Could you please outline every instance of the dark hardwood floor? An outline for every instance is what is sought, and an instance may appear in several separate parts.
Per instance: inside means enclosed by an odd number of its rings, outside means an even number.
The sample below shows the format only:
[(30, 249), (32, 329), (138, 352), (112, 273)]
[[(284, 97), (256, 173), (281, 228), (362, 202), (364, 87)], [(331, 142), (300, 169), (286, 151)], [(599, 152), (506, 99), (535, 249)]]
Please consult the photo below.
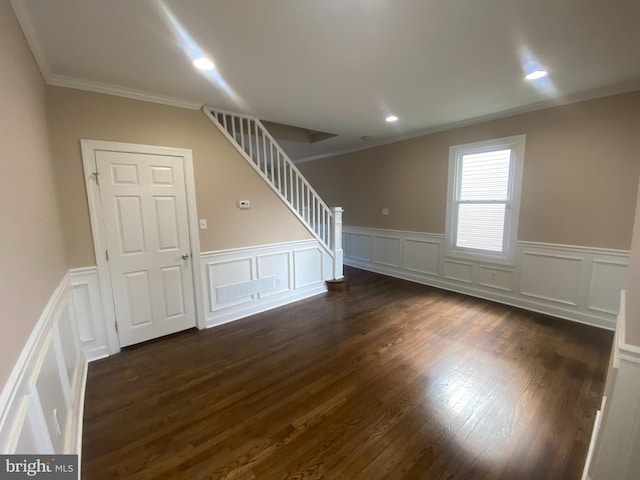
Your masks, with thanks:
[(580, 479), (595, 414), (600, 401), (612, 337), (610, 332), (355, 269), (345, 269), (351, 286), (347, 292), (333, 292), (205, 331), (190, 331), (124, 350), (121, 354), (90, 364), (87, 385), (81, 474), (87, 479), (286, 479)]

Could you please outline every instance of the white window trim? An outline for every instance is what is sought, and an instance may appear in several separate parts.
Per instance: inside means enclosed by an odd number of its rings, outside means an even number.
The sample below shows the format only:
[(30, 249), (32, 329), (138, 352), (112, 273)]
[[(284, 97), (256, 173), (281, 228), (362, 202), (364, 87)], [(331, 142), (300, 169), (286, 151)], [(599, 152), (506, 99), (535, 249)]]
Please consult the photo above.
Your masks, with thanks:
[[(448, 180), (445, 233), (445, 257), (451, 257), (514, 266), (518, 231), (523, 167), (526, 134), (451, 146), (449, 150)], [(510, 200), (508, 208), (509, 213), (505, 219), (505, 251), (496, 253), (455, 247), (456, 223), (455, 205), (459, 160), (463, 154), (478, 153), (485, 151), (497, 150), (503, 148), (511, 148), (513, 167), (510, 172), (509, 191)]]

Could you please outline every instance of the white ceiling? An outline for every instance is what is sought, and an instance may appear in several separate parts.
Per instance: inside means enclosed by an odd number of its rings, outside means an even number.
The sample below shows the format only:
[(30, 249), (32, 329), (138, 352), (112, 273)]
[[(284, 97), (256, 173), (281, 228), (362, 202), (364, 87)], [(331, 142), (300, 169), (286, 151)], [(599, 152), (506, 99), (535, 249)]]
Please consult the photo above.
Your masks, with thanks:
[[(493, 116), (617, 92), (640, 89), (640, 0), (134, 0), (12, 0), (14, 7), (43, 73), (49, 83), (131, 95), (153, 94), (157, 100), (179, 103), (182, 98), (192, 106), (205, 105), (247, 113), (265, 120), (338, 134), (335, 138), (313, 144), (283, 143), (295, 160), (363, 146), (361, 136), (372, 136), (369, 144)], [(549, 78), (533, 83), (523, 80), (523, 66), (532, 59), (549, 70)], [(218, 76), (204, 74), (192, 68), (191, 59), (200, 50), (215, 62)], [(391, 111), (401, 118), (396, 125), (385, 124), (383, 117)]]

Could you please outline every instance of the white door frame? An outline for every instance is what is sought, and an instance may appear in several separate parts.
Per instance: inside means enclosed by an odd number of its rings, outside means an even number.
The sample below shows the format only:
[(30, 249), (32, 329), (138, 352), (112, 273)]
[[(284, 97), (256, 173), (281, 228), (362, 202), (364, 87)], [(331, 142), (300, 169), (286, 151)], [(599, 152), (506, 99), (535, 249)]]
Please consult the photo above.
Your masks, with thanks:
[(81, 143), (85, 182), (89, 207), (95, 254), (97, 266), (109, 353), (114, 354), (120, 352), (120, 345), (115, 323), (116, 319), (110, 271), (106, 258), (107, 244), (100, 195), (95, 176), (96, 166), (95, 150), (103, 150), (119, 152), (164, 155), (182, 157), (184, 166), (190, 243), (196, 319), (196, 324), (199, 329), (206, 328), (205, 322), (199, 237), (192, 155), (192, 151), (189, 149), (81, 139)]

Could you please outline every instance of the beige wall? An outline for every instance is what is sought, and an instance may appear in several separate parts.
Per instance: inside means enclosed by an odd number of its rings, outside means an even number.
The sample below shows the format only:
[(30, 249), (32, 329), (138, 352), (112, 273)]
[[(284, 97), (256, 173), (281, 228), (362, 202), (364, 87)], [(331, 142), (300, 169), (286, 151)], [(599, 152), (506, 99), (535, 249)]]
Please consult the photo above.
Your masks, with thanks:
[(67, 271), (49, 151), (45, 107), (45, 86), (8, 1), (0, 0), (0, 136), (2, 173), (0, 179), (0, 319), (2, 330), (0, 337), (0, 385), (4, 385), (20, 353), (49, 299)]
[[(444, 233), (446, 204), (448, 149), (453, 145), (525, 133), (526, 141), (519, 234), (520, 240), (624, 249), (630, 249), (637, 184), (640, 171), (640, 91), (530, 113), (460, 128), (358, 152), (299, 164), (299, 168), (328, 204), (344, 206), (344, 225), (439, 233)], [(381, 216), (381, 208), (390, 208), (389, 216)]]
[[(80, 139), (100, 140), (187, 148), (192, 149), (193, 155), (198, 217), (208, 219), (209, 229), (200, 232), (201, 251), (207, 251), (312, 238), (310, 234), (275, 194), (202, 112), (88, 92), (49, 86), (48, 98), (50, 134), (60, 198), (68, 261), (72, 267), (95, 266), (95, 260), (86, 194), (80, 146)], [(239, 210), (236, 205), (238, 199), (251, 200), (251, 210)]]

